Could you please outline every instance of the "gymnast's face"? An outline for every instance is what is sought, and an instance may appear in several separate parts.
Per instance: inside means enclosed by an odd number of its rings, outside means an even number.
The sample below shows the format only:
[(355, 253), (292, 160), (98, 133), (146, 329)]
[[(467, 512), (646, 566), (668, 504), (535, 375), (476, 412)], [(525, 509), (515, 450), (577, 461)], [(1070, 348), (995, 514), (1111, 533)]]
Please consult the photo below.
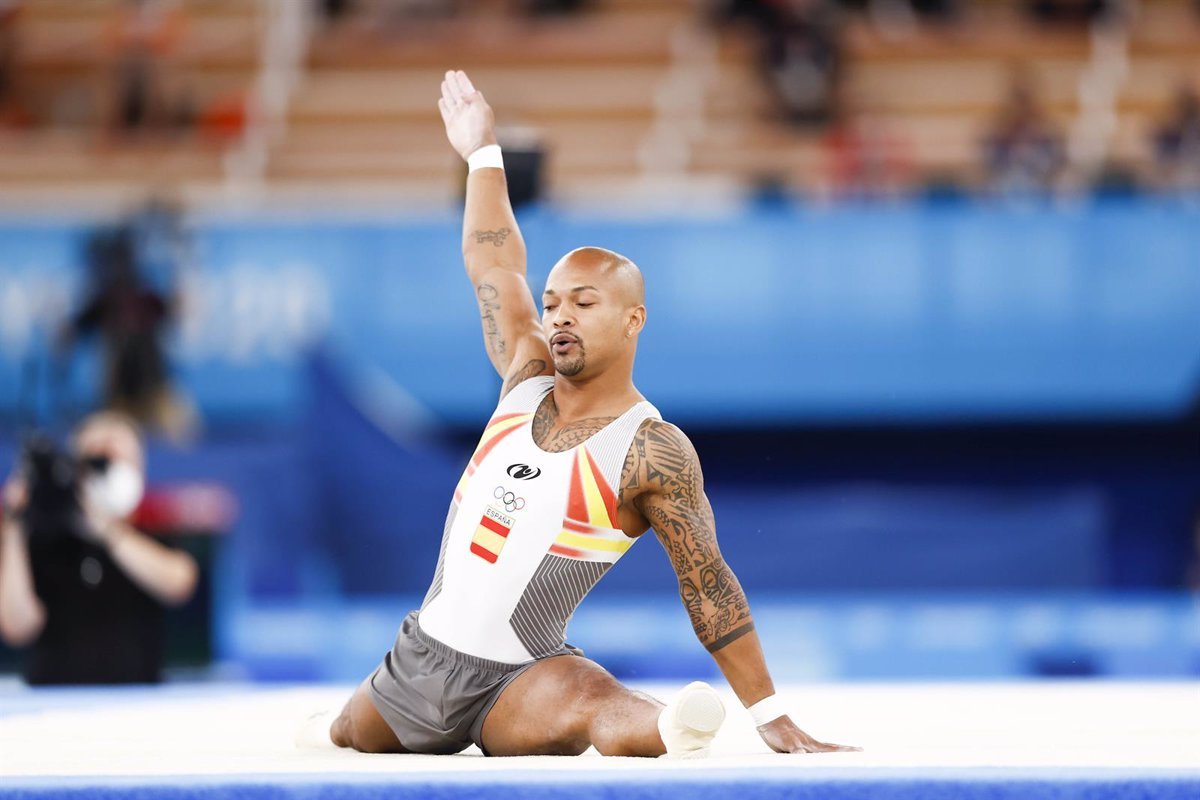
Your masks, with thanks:
[(627, 360), (632, 363), (638, 333), (644, 323), (645, 311), (641, 301), (641, 277), (632, 263), (609, 251), (596, 248), (581, 248), (565, 255), (548, 275), (543, 298), (543, 328), (556, 372), (567, 377), (598, 375), (615, 363)]

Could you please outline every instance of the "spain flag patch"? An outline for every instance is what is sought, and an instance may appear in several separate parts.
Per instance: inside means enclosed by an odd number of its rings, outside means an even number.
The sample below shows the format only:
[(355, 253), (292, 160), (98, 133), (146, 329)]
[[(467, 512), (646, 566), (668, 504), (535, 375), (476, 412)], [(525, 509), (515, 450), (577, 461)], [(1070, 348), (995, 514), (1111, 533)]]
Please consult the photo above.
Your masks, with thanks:
[(488, 505), (471, 540), (470, 551), (486, 561), (494, 564), (498, 559), (511, 529), (515, 523), (515, 519), (498, 511)]

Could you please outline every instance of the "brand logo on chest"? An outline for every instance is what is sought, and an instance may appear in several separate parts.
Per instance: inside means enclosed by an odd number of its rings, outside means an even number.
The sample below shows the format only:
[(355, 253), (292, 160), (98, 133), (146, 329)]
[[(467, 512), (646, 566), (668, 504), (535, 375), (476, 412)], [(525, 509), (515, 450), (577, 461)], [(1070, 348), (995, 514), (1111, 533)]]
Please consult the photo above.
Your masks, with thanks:
[(535, 468), (523, 463), (516, 463), (508, 466), (506, 471), (509, 476), (515, 479), (522, 480), (531, 480), (537, 478), (541, 473), (540, 468)]

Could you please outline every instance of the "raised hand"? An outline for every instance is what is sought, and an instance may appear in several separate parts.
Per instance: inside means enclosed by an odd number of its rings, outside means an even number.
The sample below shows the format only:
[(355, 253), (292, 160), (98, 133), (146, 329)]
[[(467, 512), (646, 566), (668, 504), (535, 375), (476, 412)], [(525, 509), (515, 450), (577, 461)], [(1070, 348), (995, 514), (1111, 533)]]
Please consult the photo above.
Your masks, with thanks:
[(477, 91), (464, 71), (447, 71), (441, 85), (442, 98), (437, 102), (445, 127), (448, 140), (464, 160), (480, 147), (496, 143), (494, 131), (494, 114), (481, 93)]
[(763, 740), (776, 752), (786, 753), (861, 752), (859, 747), (819, 742), (797, 727), (788, 716), (783, 716), (773, 721), (758, 727), (758, 731)]

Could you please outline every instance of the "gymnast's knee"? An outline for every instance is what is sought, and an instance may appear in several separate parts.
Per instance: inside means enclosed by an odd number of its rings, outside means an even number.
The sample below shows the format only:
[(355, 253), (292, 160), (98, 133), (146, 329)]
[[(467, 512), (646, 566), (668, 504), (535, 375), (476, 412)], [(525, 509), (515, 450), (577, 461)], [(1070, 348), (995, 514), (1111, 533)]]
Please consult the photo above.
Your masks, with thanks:
[(348, 705), (330, 725), (330, 737), (334, 745), (339, 747), (356, 749), (353, 725)]
[(525, 741), (530, 750), (523, 750), (523, 754), (556, 755), (580, 755), (592, 745), (592, 723), (614, 691), (619, 686), (611, 676), (599, 668), (563, 670), (531, 697), (527, 697), (533, 724), (541, 730)]
[(613, 702), (624, 689), (609, 673), (599, 668), (580, 672), (572, 676), (571, 699), (564, 716), (564, 747), (580, 747), (579, 752), (583, 752), (591, 743), (591, 729), (593, 721), (599, 717), (607, 705)]
[(364, 725), (356, 724), (351, 706), (347, 706), (335, 720), (330, 727), (330, 737), (334, 745), (364, 753), (382, 753), (397, 752), (394, 742), (390, 741), (390, 737), (381, 737), (377, 735), (371, 735)]

